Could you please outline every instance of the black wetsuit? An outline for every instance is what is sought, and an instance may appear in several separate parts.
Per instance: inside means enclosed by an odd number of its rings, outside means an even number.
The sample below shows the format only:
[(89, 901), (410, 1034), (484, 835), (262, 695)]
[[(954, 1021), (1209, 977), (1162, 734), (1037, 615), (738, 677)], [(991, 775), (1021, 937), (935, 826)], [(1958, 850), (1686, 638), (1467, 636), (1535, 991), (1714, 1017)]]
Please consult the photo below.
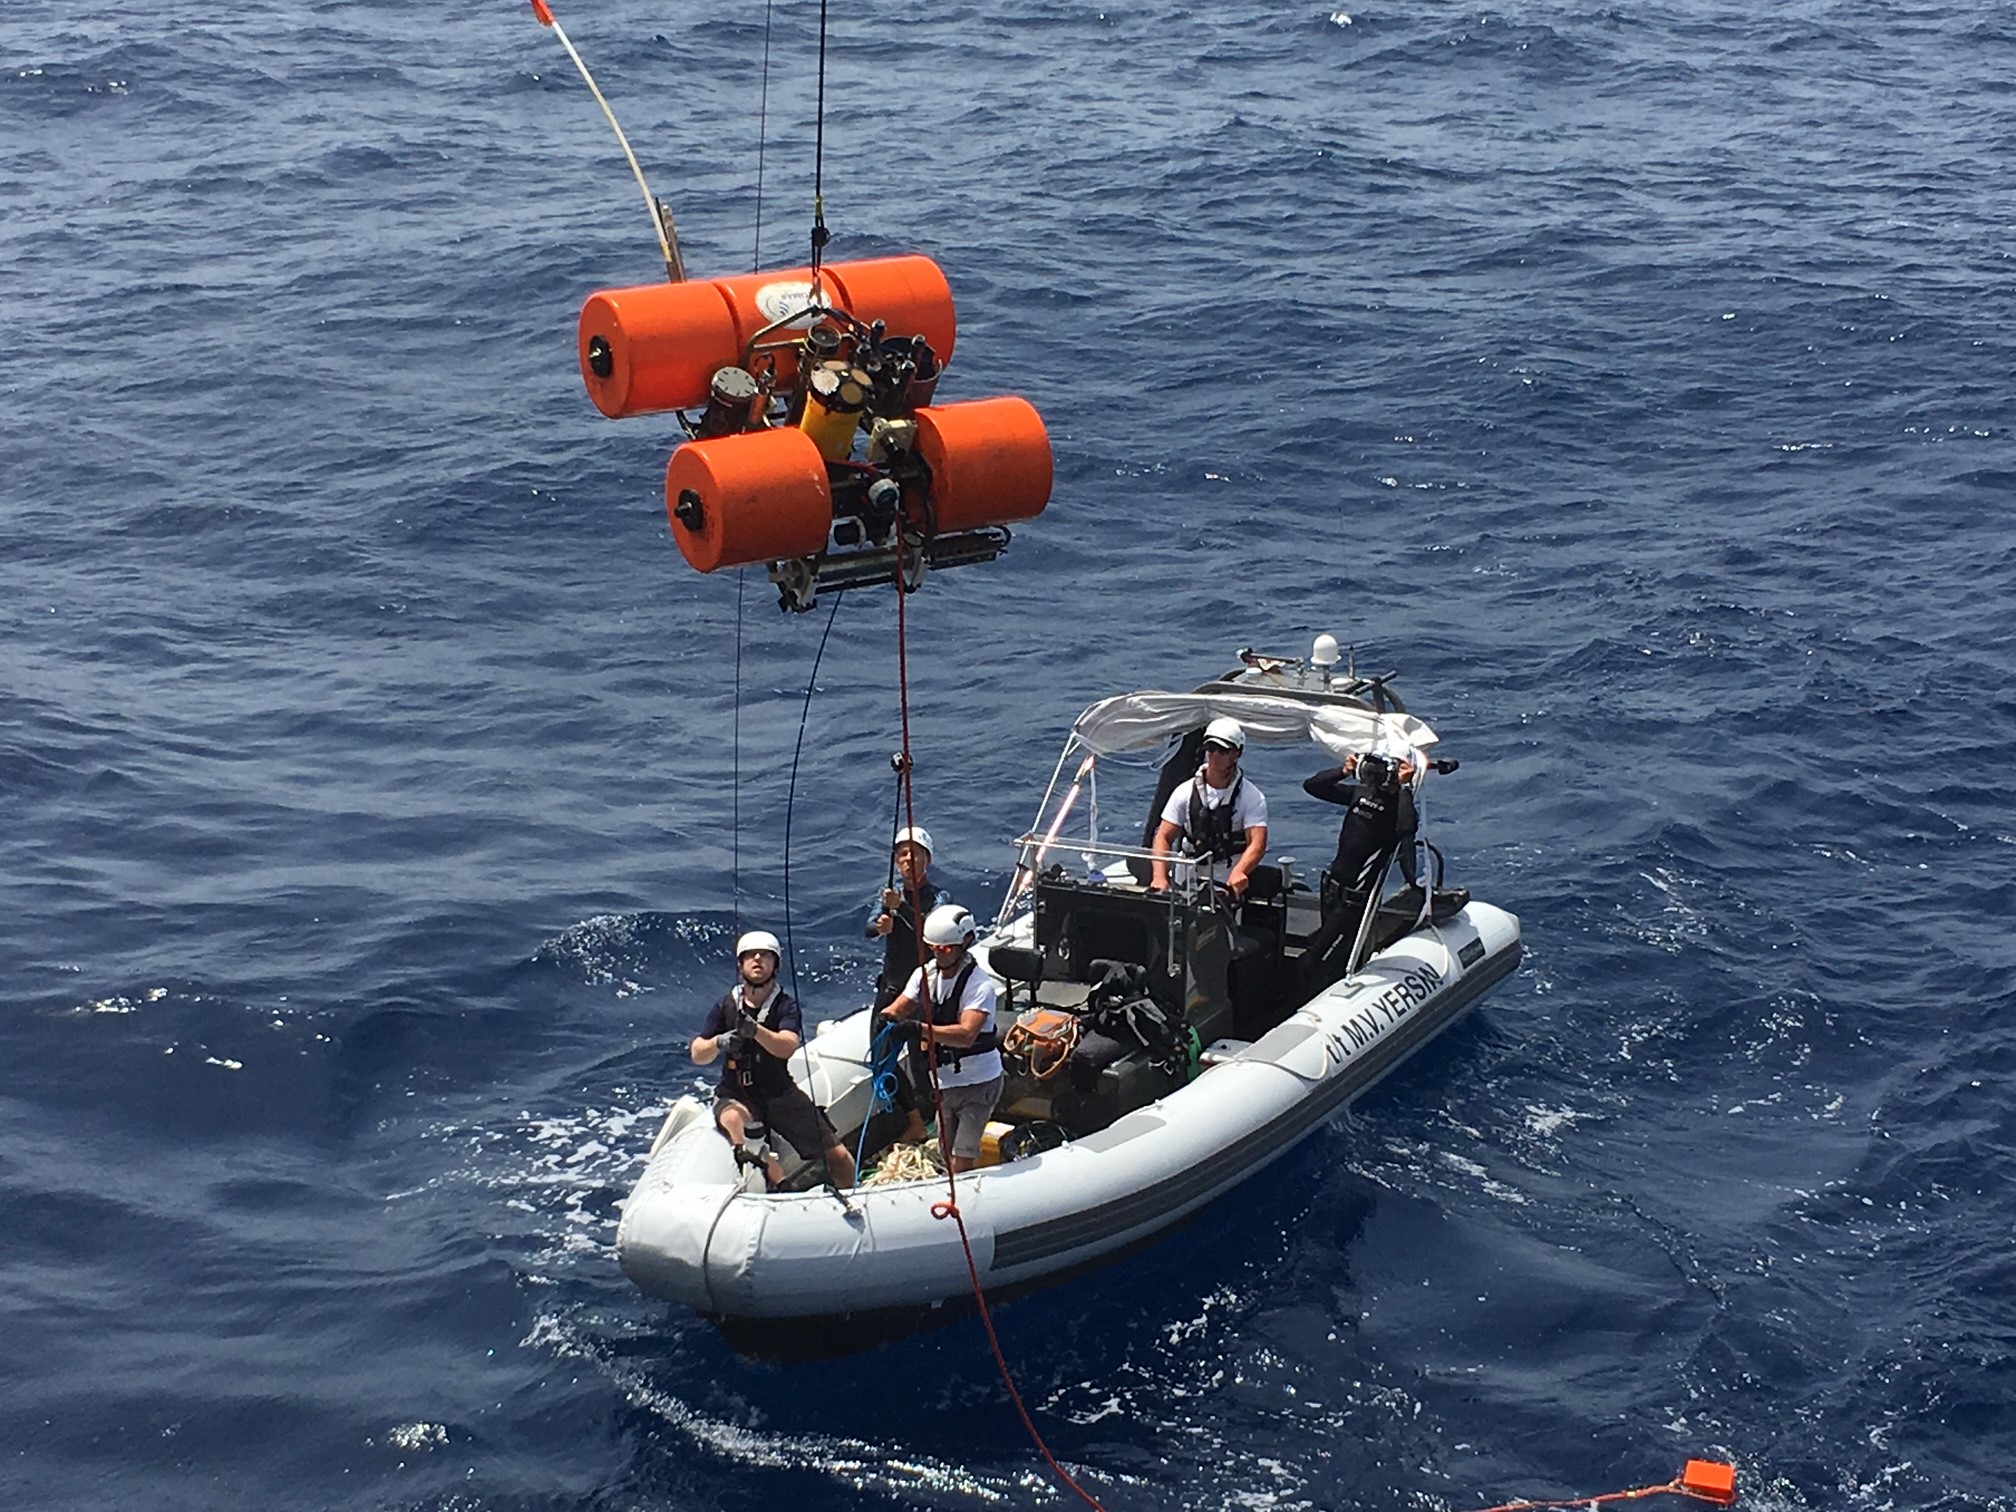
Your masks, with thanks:
[(1398, 847), (1404, 876), (1410, 885), (1415, 881), (1417, 816), (1412, 788), (1397, 781), (1377, 787), (1358, 784), (1339, 768), (1330, 768), (1304, 781), (1304, 792), (1322, 801), (1341, 805), (1348, 809), (1339, 830), (1337, 851), (1323, 882), (1322, 923), (1305, 950), (1305, 979), (1319, 982), (1336, 979), (1365, 911)]
[[(905, 883), (897, 906), (891, 913), (893, 926), (885, 939), (885, 950), (877, 985), (875, 1007), (879, 1010), (899, 995), (910, 977), (928, 957), (928, 952), (920, 952), (919, 935), (922, 920), (942, 902), (949, 901), (927, 877), (920, 889), (913, 890)], [(874, 922), (882, 911), (879, 896), (869, 918), (868, 933), (872, 935)]]
[(1339, 768), (1330, 768), (1304, 781), (1304, 791), (1316, 799), (1348, 808), (1339, 832), (1337, 851), (1328, 872), (1335, 888), (1361, 892), (1377, 884), (1382, 859), (1398, 844), (1406, 845), (1400, 860), (1409, 883), (1414, 880), (1414, 836), (1419, 825), (1411, 788), (1396, 781), (1384, 787), (1362, 787)]
[[(898, 906), (890, 911), (893, 925), (885, 939), (885, 952), (875, 991), (874, 1008), (878, 1012), (900, 995), (910, 976), (920, 968), (920, 954), (928, 961), (928, 952), (920, 952), (921, 923), (939, 903), (951, 901), (927, 878), (920, 889), (912, 889), (904, 882)], [(919, 1048), (913, 1045), (905, 1058), (909, 1075), (895, 1078), (894, 1108), (907, 1114), (929, 1107), (929, 1068)], [(869, 915), (868, 931), (872, 936), (874, 923), (883, 911), (879, 896)], [(926, 1089), (920, 1099), (916, 1086)]]

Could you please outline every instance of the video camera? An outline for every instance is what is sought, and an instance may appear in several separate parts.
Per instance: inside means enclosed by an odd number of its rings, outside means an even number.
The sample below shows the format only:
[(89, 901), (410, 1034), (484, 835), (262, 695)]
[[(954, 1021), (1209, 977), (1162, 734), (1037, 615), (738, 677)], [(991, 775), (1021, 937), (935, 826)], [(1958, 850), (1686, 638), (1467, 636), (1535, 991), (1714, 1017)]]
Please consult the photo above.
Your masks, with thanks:
[[(1397, 784), (1400, 764), (1392, 758), (1378, 753), (1365, 753), (1357, 758), (1354, 773), (1357, 783), (1378, 790), (1387, 789)], [(1425, 762), (1427, 769), (1443, 775), (1455, 772), (1461, 763), (1455, 758), (1437, 758)]]
[(1358, 757), (1353, 775), (1361, 786), (1382, 790), (1392, 786), (1397, 782), (1398, 772), (1397, 764), (1391, 758), (1375, 753), (1366, 753)]

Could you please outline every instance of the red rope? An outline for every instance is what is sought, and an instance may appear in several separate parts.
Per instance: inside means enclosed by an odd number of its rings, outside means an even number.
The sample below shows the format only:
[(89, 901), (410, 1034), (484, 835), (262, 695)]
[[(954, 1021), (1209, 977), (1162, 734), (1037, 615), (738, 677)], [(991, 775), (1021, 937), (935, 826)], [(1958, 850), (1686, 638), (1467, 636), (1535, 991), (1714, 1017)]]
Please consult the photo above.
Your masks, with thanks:
[[(951, 1154), (942, 1144), (945, 1121), (935, 1053), (924, 1057), (930, 1069), (931, 1091), (945, 1162), (948, 1196), (930, 1209), (935, 1219), (953, 1218), (958, 1231), (973, 1295), (1000, 1378), (1027, 1433), (1055, 1478), (1097, 1512), (1106, 1512), (1101, 1503), (1076, 1482), (1052, 1454), (1027, 1409), (1016, 1386), (998, 1338), (977, 1269), (963, 1215), (957, 1205), (956, 1176), (951, 1167)], [(906, 521), (899, 507), (897, 522), (897, 556), (895, 580), (897, 595), (897, 639), (903, 794), (906, 824), (915, 827), (911, 775), (912, 769), (907, 680), (907, 637), (906, 604), (909, 595), (904, 585), (903, 542), (906, 535)], [(920, 975), (924, 966), (923, 919), (918, 919), (916, 933)]]

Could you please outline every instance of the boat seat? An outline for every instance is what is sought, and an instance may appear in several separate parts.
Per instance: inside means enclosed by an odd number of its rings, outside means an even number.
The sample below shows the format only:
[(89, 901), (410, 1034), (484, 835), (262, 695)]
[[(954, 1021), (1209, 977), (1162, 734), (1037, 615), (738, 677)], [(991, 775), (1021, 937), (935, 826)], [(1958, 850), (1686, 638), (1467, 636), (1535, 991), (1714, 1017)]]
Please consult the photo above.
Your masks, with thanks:
[(1081, 886), (1045, 879), (1039, 890), (1037, 942), (1043, 953), (1045, 980), (1094, 981), (1093, 962), (1103, 960), (1127, 962), (1145, 967), (1152, 982), (1167, 979), (1167, 907), (1135, 893)]
[(1146, 920), (1107, 913), (1092, 909), (1079, 909), (1072, 913), (1060, 935), (1060, 945), (1066, 946), (1064, 961), (1067, 974), (1074, 981), (1094, 981), (1093, 962), (1111, 960), (1148, 966), (1153, 958), (1152, 933)]

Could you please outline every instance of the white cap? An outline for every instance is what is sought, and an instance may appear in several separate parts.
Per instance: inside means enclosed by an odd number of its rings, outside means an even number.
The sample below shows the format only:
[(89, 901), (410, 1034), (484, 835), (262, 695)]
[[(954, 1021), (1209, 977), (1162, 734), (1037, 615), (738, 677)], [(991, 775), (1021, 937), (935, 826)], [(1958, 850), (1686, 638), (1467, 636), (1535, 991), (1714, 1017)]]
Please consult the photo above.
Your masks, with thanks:
[(1314, 642), (1310, 659), (1312, 665), (1325, 668), (1335, 665), (1340, 659), (1340, 650), (1338, 641), (1334, 636), (1326, 632), (1317, 636)]
[(906, 843), (913, 843), (919, 846), (928, 854), (935, 854), (935, 848), (929, 831), (921, 826), (913, 826), (899, 829), (892, 844), (892, 849)]
[(759, 930), (745, 933), (737, 941), (735, 951), (738, 961), (743, 955), (758, 951), (767, 951), (780, 961), (782, 953), (781, 946), (776, 936), (772, 932)]
[(1207, 747), (1216, 744), (1238, 751), (1243, 751), (1246, 739), (1243, 727), (1234, 719), (1221, 716), (1210, 721), (1204, 729), (1204, 742)]

